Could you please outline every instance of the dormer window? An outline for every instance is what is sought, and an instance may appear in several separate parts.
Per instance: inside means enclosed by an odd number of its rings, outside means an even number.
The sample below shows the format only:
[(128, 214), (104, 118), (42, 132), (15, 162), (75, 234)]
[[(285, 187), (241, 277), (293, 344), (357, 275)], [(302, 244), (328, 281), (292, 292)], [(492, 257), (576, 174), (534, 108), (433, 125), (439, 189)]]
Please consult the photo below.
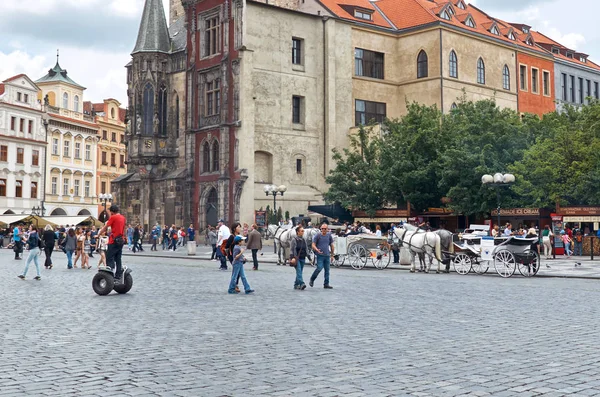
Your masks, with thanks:
[(581, 62), (586, 63), (587, 60), (586, 57), (581, 56), (580, 59)]
[(490, 30), (491, 33), (495, 35), (500, 35), (500, 33), (496, 25), (494, 25)]
[(461, 9), (466, 10), (466, 6), (464, 2), (461, 0), (457, 3), (457, 7)]
[(445, 10), (440, 13), (440, 18), (444, 19), (445, 20), (450, 20), (451, 18), (449, 12), (446, 10)]
[(474, 28), (476, 27), (474, 20), (469, 16), (465, 21), (465, 25), (469, 27)]
[(514, 41), (515, 39), (516, 41), (516, 38), (513, 32), (514, 31), (510, 31), (508, 35), (508, 37), (509, 39)]
[(372, 11), (370, 11), (362, 9), (355, 9), (354, 12), (354, 17), (360, 19), (370, 21), (372, 20)]
[(552, 47), (552, 53), (555, 54), (560, 54), (560, 52), (559, 48), (555, 47)]
[(526, 44), (530, 46), (533, 46), (533, 42), (531, 38), (529, 38), (526, 40)]
[(524, 26), (522, 28), (523, 33), (524, 33), (528, 34), (529, 32), (529, 28)]
[(571, 52), (567, 52), (566, 55), (568, 58), (573, 59), (573, 53)]

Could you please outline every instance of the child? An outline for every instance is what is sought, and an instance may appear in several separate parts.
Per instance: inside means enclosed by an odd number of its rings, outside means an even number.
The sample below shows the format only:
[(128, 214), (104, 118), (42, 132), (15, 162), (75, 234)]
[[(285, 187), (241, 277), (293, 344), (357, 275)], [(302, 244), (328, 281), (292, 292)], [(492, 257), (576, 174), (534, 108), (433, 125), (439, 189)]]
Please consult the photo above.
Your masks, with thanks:
[(238, 278), (238, 274), (241, 279), (245, 289), (245, 294), (251, 294), (255, 291), (251, 289), (251, 288), (247, 281), (244, 271), (243, 266), (245, 259), (243, 255), (245, 242), (246, 238), (238, 235), (234, 238), (233, 257), (232, 267), (233, 267), (231, 280), (229, 285), (228, 294), (237, 294), (236, 287), (236, 282)]

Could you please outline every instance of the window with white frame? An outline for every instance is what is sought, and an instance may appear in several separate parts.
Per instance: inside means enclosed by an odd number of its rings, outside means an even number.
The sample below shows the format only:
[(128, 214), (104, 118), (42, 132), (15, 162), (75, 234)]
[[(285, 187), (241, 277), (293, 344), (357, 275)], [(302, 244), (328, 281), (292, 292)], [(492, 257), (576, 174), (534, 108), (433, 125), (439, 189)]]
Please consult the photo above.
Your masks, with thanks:
[(74, 156), (76, 160), (81, 158), (81, 143), (79, 142), (75, 142)]
[(84, 196), (86, 197), (90, 197), (90, 181), (85, 181), (84, 184)]
[(63, 178), (63, 194), (64, 196), (68, 196), (69, 194), (69, 178)]
[(64, 142), (63, 152), (63, 156), (65, 157), (69, 157), (70, 155), (70, 141), (66, 140)]
[(85, 147), (85, 160), (87, 161), (91, 161), (91, 146), (90, 144), (86, 144)]
[(74, 196), (77, 197), (80, 195), (80, 180), (76, 179), (74, 181)]
[(64, 109), (68, 109), (68, 104), (69, 98), (68, 93), (64, 93), (63, 96), (63, 107)]
[(52, 154), (58, 156), (59, 154), (59, 141), (57, 138), (53, 138), (52, 143)]

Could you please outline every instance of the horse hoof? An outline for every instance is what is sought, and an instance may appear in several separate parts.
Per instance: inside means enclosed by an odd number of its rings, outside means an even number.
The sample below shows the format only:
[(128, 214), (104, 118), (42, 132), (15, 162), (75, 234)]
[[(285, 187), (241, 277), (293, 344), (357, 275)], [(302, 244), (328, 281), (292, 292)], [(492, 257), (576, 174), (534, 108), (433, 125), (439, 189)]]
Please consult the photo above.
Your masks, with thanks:
[(441, 271), (436, 271), (436, 274), (439, 274), (440, 272)]
[(415, 273), (415, 270), (411, 269), (410, 271), (411, 273)]
[(429, 271), (425, 270), (425, 273), (428, 274), (429, 274)]

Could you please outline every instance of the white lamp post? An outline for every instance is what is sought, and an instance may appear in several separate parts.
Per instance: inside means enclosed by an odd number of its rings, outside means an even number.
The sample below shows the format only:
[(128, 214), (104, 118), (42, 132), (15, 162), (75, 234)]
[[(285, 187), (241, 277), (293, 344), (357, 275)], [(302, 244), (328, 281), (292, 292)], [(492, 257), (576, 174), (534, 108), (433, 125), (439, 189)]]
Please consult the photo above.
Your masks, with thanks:
[(103, 193), (98, 196), (99, 200), (102, 202), (104, 209), (104, 220), (100, 220), (103, 222), (106, 222), (106, 214), (107, 202), (111, 202), (113, 198), (112, 194), (108, 193), (109, 194), (106, 194)]
[(511, 185), (515, 182), (515, 176), (512, 174), (507, 174), (497, 173), (492, 176), (488, 174), (481, 176), (482, 184), (486, 185), (495, 189), (497, 197), (497, 224), (500, 228), (500, 212), (501, 208), (500, 203), (500, 194), (498, 189), (501, 187), (507, 187)]

